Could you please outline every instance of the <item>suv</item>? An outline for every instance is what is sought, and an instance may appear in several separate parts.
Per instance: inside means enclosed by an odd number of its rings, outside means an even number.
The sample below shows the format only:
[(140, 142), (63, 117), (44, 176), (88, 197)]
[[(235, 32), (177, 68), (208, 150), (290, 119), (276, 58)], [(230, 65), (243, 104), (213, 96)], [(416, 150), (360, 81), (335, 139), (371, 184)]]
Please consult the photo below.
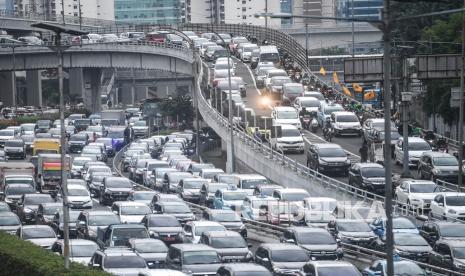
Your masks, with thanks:
[(211, 221), (215, 221), (223, 225), (227, 230), (234, 231), (240, 233), (243, 237), (247, 237), (247, 231), (245, 226), (241, 219), (240, 215), (236, 211), (230, 210), (224, 210), (208, 209), (208, 208), (203, 211), (203, 215), (202, 215), (205, 220)]
[(379, 164), (375, 163), (356, 163), (349, 169), (349, 185), (362, 189), (374, 192), (380, 194), (384, 194), (385, 190), (385, 170), (383, 166)]
[(159, 239), (167, 244), (178, 243), (182, 242), (181, 237), (182, 227), (178, 220), (174, 216), (170, 215), (158, 214), (147, 214), (142, 220), (141, 222), (148, 230), (151, 238)]
[(295, 107), (283, 106), (276, 106), (278, 107), (274, 107), (271, 113), (272, 120), (272, 124), (275, 125), (292, 125), (299, 129), (301, 131), (302, 127), (297, 109)]
[(432, 252), (430, 252), (428, 263), (435, 266), (443, 267), (450, 270), (455, 271), (462, 273), (465, 273), (465, 267), (463, 264), (463, 257), (465, 253), (465, 241), (461, 240), (459, 241), (455, 240), (446, 240), (442, 241), (438, 241), (434, 246)]
[(119, 275), (128, 275), (129, 271), (132, 275), (137, 275), (146, 271), (147, 267), (146, 261), (136, 253), (124, 248), (118, 248), (116, 249), (97, 250), (92, 257), (90, 261), (89, 266), (112, 274)]
[(308, 167), (318, 172), (327, 173), (337, 173), (346, 176), (348, 175), (348, 170), (351, 164), (347, 154), (338, 144), (329, 143), (321, 144), (315, 143), (317, 144), (311, 144), (307, 152), (307, 167)]
[(212, 247), (217, 251), (221, 258), (223, 262), (249, 262), (253, 260), (253, 256), (246, 241), (239, 233), (231, 231), (209, 231), (203, 233), (200, 239), (200, 244), (204, 244), (208, 245)]
[(296, 126), (288, 124), (280, 125), (272, 128), (278, 129), (275, 134), (270, 137), (270, 143), (272, 148), (278, 151), (286, 152), (293, 151), (301, 153), (304, 153), (305, 146), (302, 134)]
[[(408, 146), (408, 150), (409, 166), (414, 166), (418, 165), (420, 158), (424, 152), (432, 152), (431, 146), (422, 138), (418, 137), (409, 137)], [(395, 145), (394, 152), (394, 157), (396, 164), (403, 164), (403, 158), (404, 154), (403, 149), (403, 137), (400, 137)]]
[(103, 182), (103, 184), (100, 188), (99, 199), (99, 203), (103, 205), (107, 204), (108, 205), (112, 204), (115, 201), (125, 201), (128, 199), (129, 195), (133, 190), (133, 187), (131, 183), (127, 178), (121, 177), (106, 177)]
[(465, 240), (465, 224), (459, 223), (446, 222), (434, 221), (426, 221), (420, 228), (420, 234), (430, 245), (434, 245), (437, 241), (442, 240), (442, 241), (447, 240)]
[[(310, 275), (314, 276), (329, 275), (334, 275), (355, 276), (360, 276), (360, 273), (354, 265), (348, 262), (342, 261), (311, 261), (305, 264), (298, 275)], [(387, 275), (379, 273), (374, 275)], [(421, 275), (419, 274), (412, 274), (415, 275)]]
[(97, 228), (105, 228), (113, 224), (120, 224), (119, 217), (113, 213), (109, 211), (104, 210), (100, 211), (90, 210), (82, 211), (79, 215), (77, 221), (77, 232), (78, 238), (84, 239), (95, 240), (97, 239)]
[(221, 265), (221, 261), (220, 257), (214, 248), (203, 244), (174, 244), (169, 247), (166, 263), (167, 268), (182, 271), (190, 271), (194, 275), (216, 275), (217, 270)]
[(443, 180), (448, 182), (457, 183), (458, 179), (459, 167), (459, 162), (454, 156), (447, 153), (437, 152), (424, 152), (420, 158), (418, 165), (418, 173), (421, 179), (430, 179), (435, 182), (438, 179)]
[(271, 271), (275, 275), (295, 275), (310, 259), (310, 258), (305, 250), (298, 246), (293, 244), (271, 243), (262, 243), (257, 249), (255, 253), (255, 261), (256, 263), (265, 267)]
[(21, 139), (12, 139), (5, 141), (5, 143), (4, 150), (7, 158), (11, 160), (12, 158), (25, 159), (26, 157), (26, 147), (24, 141)]

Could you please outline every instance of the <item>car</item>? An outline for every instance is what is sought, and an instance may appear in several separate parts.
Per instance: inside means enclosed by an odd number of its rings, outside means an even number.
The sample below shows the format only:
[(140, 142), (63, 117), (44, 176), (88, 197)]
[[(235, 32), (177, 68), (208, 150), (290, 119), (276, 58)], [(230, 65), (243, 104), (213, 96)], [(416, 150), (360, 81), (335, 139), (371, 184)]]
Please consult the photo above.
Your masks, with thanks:
[(88, 185), (89, 191), (91, 195), (92, 198), (99, 198), (100, 196), (101, 187), (103, 186), (103, 182), (106, 177), (111, 176), (109, 173), (103, 172), (97, 172), (92, 174), (89, 178)]
[(171, 215), (159, 214), (146, 214), (141, 222), (148, 230), (151, 238), (158, 239), (166, 243), (167, 244), (178, 243), (182, 242), (181, 234), (183, 229), (181, 225), (175, 216)]
[(146, 136), (148, 133), (148, 129), (147, 122), (144, 120), (139, 120), (133, 123), (132, 128), (134, 135), (135, 138), (140, 137)]
[(182, 203), (183, 201), (178, 195), (174, 194), (168, 194), (158, 193), (153, 196), (152, 200), (149, 205), (152, 210), (154, 209), (154, 205), (159, 202), (180, 202)]
[(1, 130), (0, 131), (0, 147), (4, 148), (6, 141), (14, 139), (18, 136), (17, 131), (13, 129), (3, 129)]
[[(313, 97), (296, 97), (294, 100), (293, 104), (294, 106), (299, 112), (303, 110), (304, 107), (307, 112), (317, 112), (320, 108), (321, 104), (319, 100), (317, 98)], [(288, 86), (286, 85), (287, 86), (282, 86), (284, 87)]]
[[(295, 104), (299, 102), (298, 100), (296, 103), (297, 97), (301, 96), (305, 89), (304, 85), (300, 83), (290, 82), (282, 84), (282, 89), (283, 99), (284, 97), (287, 99), (291, 102), (294, 102), (294, 106), (300, 111), (300, 110)], [(321, 104), (318, 101), (318, 105), (313, 107), (316, 107), (315, 112)]]
[(459, 163), (457, 159), (452, 155), (447, 153), (437, 152), (424, 152), (421, 156), (418, 165), (418, 173), (421, 179), (426, 179), (430, 180), (434, 182), (439, 179), (440, 180), (452, 183), (457, 183), (458, 179), (459, 167)]
[[(393, 224), (392, 228), (393, 233), (404, 233), (419, 234), (419, 230), (415, 224), (410, 218), (403, 216), (393, 216)], [(374, 218), (370, 225), (376, 235), (381, 238), (385, 238), (386, 228), (386, 217), (378, 217)]]
[[(427, 242), (421, 235), (413, 233), (394, 233), (394, 237), (393, 241), (394, 251), (399, 257), (404, 258), (410, 259), (414, 261), (425, 263), (428, 261), (429, 254), (432, 250), (431, 246)], [(386, 240), (380, 239), (375, 247), (379, 250), (385, 252), (386, 248), (385, 241)]]
[(121, 223), (140, 223), (143, 218), (146, 214), (152, 213), (151, 209), (145, 204), (140, 202), (126, 201), (115, 201), (111, 207), (111, 211), (119, 217)]
[(103, 205), (109, 205), (116, 201), (126, 201), (130, 194), (133, 190), (133, 186), (130, 181), (126, 178), (122, 177), (105, 177), (103, 183), (104, 184), (100, 187), (99, 198), (99, 203)]
[(301, 227), (290, 227), (285, 230), (279, 240), (283, 243), (293, 244), (297, 245), (306, 250), (308, 254), (312, 260), (335, 260), (343, 258), (343, 252), (336, 242), (335, 238), (326, 230), (321, 228)]
[(84, 239), (95, 240), (97, 239), (97, 229), (99, 228), (103, 229), (113, 224), (121, 224), (119, 217), (110, 211), (104, 210), (96, 211), (98, 210), (83, 210), (79, 215), (77, 219), (77, 234), (78, 238)]
[(218, 253), (221, 258), (222, 262), (249, 262), (253, 260), (253, 256), (245, 239), (239, 233), (232, 231), (206, 231), (201, 235), (199, 243), (208, 245), (214, 248)]
[(315, 276), (333, 275), (356, 276), (360, 276), (361, 274), (354, 265), (348, 262), (342, 261), (310, 261), (304, 265), (297, 275), (302, 276), (312, 275)]
[[(319, 110), (317, 113), (317, 120), (319, 124), (320, 127), (324, 127), (325, 123), (329, 117), (330, 119), (333, 112), (341, 111), (345, 110), (343, 106), (339, 104), (333, 103), (326, 103), (323, 97), (323, 101), (319, 100), (321, 105)], [(313, 93), (312, 95), (304, 95), (306, 96), (310, 96), (314, 97)], [(322, 94), (318, 92), (317, 92), (320, 96)]]
[(362, 133), (362, 128), (359, 120), (357, 116), (353, 112), (343, 111), (336, 111), (331, 113), (331, 121), (335, 136), (346, 134), (355, 134), (361, 137)]
[(296, 127), (297, 129), (301, 130), (302, 126), (300, 121), (298, 112), (296, 108), (295, 107), (285, 106), (275, 106), (277, 107), (273, 107), (271, 114), (272, 120), (272, 124), (273, 126), (278, 125), (292, 125)]
[(142, 175), (142, 183), (143, 185), (148, 187), (151, 183), (152, 179), (152, 175), (155, 169), (156, 170), (158, 168), (170, 168), (169, 164), (165, 161), (155, 160), (151, 160), (146, 163), (146, 169), (145, 167), (144, 172)]
[(187, 172), (191, 173), (192, 175), (199, 176), (202, 169), (210, 168), (213, 169), (216, 167), (212, 164), (210, 163), (191, 163), (187, 170)]
[(208, 207), (212, 207), (214, 198), (214, 196), (217, 190), (225, 190), (229, 188), (231, 184), (221, 183), (211, 182), (207, 182), (202, 185), (200, 191), (199, 204), (204, 205)]
[(224, 226), (225, 226), (227, 230), (234, 231), (240, 233), (243, 237), (247, 237), (247, 230), (243, 222), (242, 222), (240, 214), (232, 210), (205, 209), (202, 214), (203, 219), (210, 221), (214, 221), (218, 222)]
[(4, 151), (8, 160), (17, 159), (24, 160), (26, 157), (26, 147), (25, 142), (21, 139), (10, 139), (6, 141), (5, 142), (4, 147)]
[(229, 263), (227, 264), (223, 264), (218, 270), (216, 275), (225, 276), (250, 275), (259, 276), (272, 276), (271, 272), (262, 266), (256, 264), (250, 263)]
[(85, 164), (88, 162), (92, 161), (93, 160), (89, 157), (76, 157), (74, 158), (73, 159), (71, 169), (71, 177), (74, 178), (81, 178), (82, 176), (82, 170)]
[(56, 234), (50, 226), (46, 225), (24, 225), (16, 230), (16, 236), (23, 240), (29, 241), (36, 245), (46, 249), (51, 249), (52, 245), (57, 239)]
[(0, 212), (8, 212), (12, 211), (12, 210), (9, 205), (5, 202), (0, 201)]
[(106, 152), (108, 157), (114, 157), (115, 155), (115, 151), (112, 146), (112, 139), (107, 137), (99, 137), (101, 138), (97, 138), (95, 142), (99, 143), (103, 143), (106, 147)]
[(431, 217), (437, 218), (445, 220), (465, 220), (465, 193), (449, 192), (442, 192), (437, 194), (431, 202), (430, 208), (431, 212), (430, 213)]
[(240, 210), (242, 204), (244, 199), (248, 196), (247, 192), (241, 189), (229, 189), (227, 190), (217, 190), (214, 197), (213, 202), (213, 208), (216, 209), (236, 210)]
[(273, 76), (275, 77), (271, 77), (271, 78), (266, 88), (266, 89), (270, 96), (271, 95), (282, 95), (283, 93), (283, 86), (286, 84), (292, 84), (292, 80), (287, 76)]
[[(94, 242), (89, 240), (81, 239), (71, 239), (69, 242), (69, 247), (70, 261), (80, 263), (87, 266), (95, 252), (99, 249), (98, 245)], [(64, 240), (59, 240), (55, 241), (50, 250), (55, 253), (64, 256), (64, 249), (65, 247)]]
[(15, 213), (6, 211), (0, 211), (0, 231), (2, 231), (11, 234), (16, 234), (16, 231), (22, 226), (19, 218)]
[(286, 71), (282, 69), (278, 69), (274, 68), (269, 70), (268, 71), (267, 69), (266, 74), (263, 79), (264, 86), (267, 87), (269, 86), (272, 78), (275, 77), (279, 76), (284, 77), (288, 77), (288, 75)]
[(188, 172), (168, 172), (166, 173), (165, 173), (162, 191), (165, 193), (173, 192), (171, 193), (177, 192), (177, 188), (180, 181), (184, 178), (192, 178), (192, 174)]
[(314, 143), (309, 146), (307, 153), (307, 167), (311, 168), (317, 172), (328, 174), (341, 174), (345, 176), (349, 174), (348, 170), (351, 165), (351, 162), (346, 152), (338, 144), (330, 143)]
[[(395, 275), (411, 275), (426, 276), (431, 274), (422, 269), (419, 265), (412, 261), (406, 260), (396, 260), (394, 263), (394, 271)], [(363, 276), (370, 276), (387, 275), (387, 260), (375, 260), (371, 265), (362, 271)]]
[(221, 265), (221, 261), (220, 257), (214, 248), (203, 244), (174, 244), (169, 247), (168, 254), (166, 261), (166, 267), (172, 269), (183, 271), (189, 271), (193, 275), (214, 275)]
[(139, 276), (189, 276), (192, 274), (187, 274), (183, 272), (175, 270), (169, 269), (156, 269), (152, 270), (148, 269), (148, 270), (141, 272), (139, 272)]
[(170, 172), (174, 172), (179, 171), (174, 168), (157, 168), (152, 171), (151, 177), (148, 181), (148, 183), (149, 187), (154, 189), (158, 191), (161, 191), (163, 187), (164, 177), (165, 173)]
[[(59, 210), (61, 211), (56, 212), (52, 219), (51, 226), (57, 234), (58, 237), (63, 238), (64, 236), (64, 215), (63, 210)], [(69, 219), (68, 223), (69, 231), (69, 236), (72, 237), (77, 237), (77, 226), (78, 218), (80, 214), (80, 211), (74, 210), (69, 210)]]
[(210, 168), (205, 168), (203, 169), (202, 169), (199, 175), (201, 178), (209, 180), (212, 180), (216, 174), (220, 174), (225, 172), (221, 169), (215, 168), (214, 169)]
[(68, 203), (70, 208), (73, 209), (90, 209), (93, 207), (93, 203), (89, 192), (85, 186), (78, 185), (74, 184), (68, 184), (67, 191)]
[(17, 203), (16, 210), (18, 215), (23, 223), (35, 222), (36, 216), (36, 212), (40, 204), (47, 203), (51, 203), (56, 201), (48, 194), (39, 194), (23, 194), (21, 198)]
[(440, 267), (461, 273), (465, 273), (465, 266), (463, 260), (465, 257), (465, 241), (463, 240), (458, 241), (448, 240), (443, 240), (436, 242), (429, 256), (428, 263), (431, 265)]
[(338, 203), (336, 199), (328, 197), (309, 197), (304, 199), (303, 203), (304, 213), (302, 224), (312, 227), (326, 228), (329, 222), (335, 220), (338, 213)]
[(257, 196), (272, 196), (274, 190), (278, 189), (282, 189), (283, 187), (279, 185), (275, 184), (259, 184), (256, 186), (255, 187), (252, 195)]
[(36, 191), (33, 186), (27, 183), (17, 183), (19, 184), (12, 183), (5, 187), (3, 192), (0, 192), (0, 196), (2, 196), (4, 201), (12, 210), (16, 211), (17, 202), (21, 199), (22, 195), (27, 194), (31, 194), (36, 193)]
[(199, 243), (201, 237), (204, 232), (211, 231), (227, 231), (225, 227), (219, 223), (218, 222), (210, 221), (190, 221), (185, 224), (183, 228), (183, 231), (181, 235), (181, 239), (183, 240), (183, 243), (192, 243), (196, 244)]
[(327, 229), (336, 239), (338, 241), (349, 244), (353, 244), (364, 247), (370, 246), (376, 242), (378, 238), (373, 232), (368, 223), (361, 219), (338, 219), (329, 223)]
[(187, 204), (183, 202), (171, 201), (167, 201), (165, 202), (158, 202), (153, 205), (153, 212), (157, 214), (167, 214), (175, 216), (181, 223), (185, 223), (190, 221), (195, 220), (195, 216), (191, 209), (189, 208)]
[(68, 140), (68, 151), (71, 153), (81, 153), (83, 149), (88, 143), (89, 138), (87, 134), (82, 133), (78, 133), (70, 136), (70, 137)]
[(274, 243), (263, 243), (256, 248), (255, 257), (255, 263), (256, 263), (265, 267), (273, 273), (273, 275), (295, 275), (310, 259), (306, 251), (297, 245), (292, 244)]
[(145, 260), (149, 269), (164, 268), (167, 255), (168, 251), (168, 248), (162, 241), (154, 239), (149, 238), (145, 239), (129, 239), (129, 247), (141, 257)]
[(118, 248), (116, 249), (97, 250), (92, 257), (89, 263), (89, 266), (95, 269), (107, 272), (116, 275), (128, 275), (129, 272), (133, 275), (137, 275), (140, 273), (144, 273), (148, 267), (145, 260), (140, 256), (136, 253), (127, 249)]
[(292, 152), (296, 152), (302, 154), (305, 150), (305, 145), (303, 137), (297, 126), (289, 124), (284, 124), (277, 126), (273, 126), (274, 129), (281, 129), (276, 131), (276, 135), (272, 135), (269, 140), (271, 147), (275, 150), (283, 153)]
[(53, 221), (54, 215), (58, 212), (63, 210), (63, 203), (59, 202), (55, 202), (51, 203), (43, 203), (39, 205), (36, 214), (36, 220), (35, 218), (36, 224), (48, 225), (51, 225)]
[[(408, 150), (409, 166), (417, 166), (419, 162), (421, 155), (425, 152), (432, 152), (431, 146), (422, 138), (418, 137), (409, 137), (408, 146)], [(400, 137), (395, 145), (394, 150), (394, 159), (397, 164), (403, 164), (403, 158), (404, 154), (403, 149), (403, 137)]]
[(209, 182), (209, 180), (201, 178), (183, 178), (179, 183), (177, 189), (178, 187), (178, 193), (183, 200), (186, 201), (199, 202), (200, 196), (200, 190), (205, 183)]
[(406, 179), (400, 181), (398, 186), (396, 188), (394, 198), (399, 204), (404, 204), (411, 207), (415, 209), (429, 209), (431, 202), (435, 197), (438, 193), (442, 191), (440, 187), (433, 182), (428, 180), (422, 180)]
[(244, 200), (241, 206), (241, 216), (247, 219), (265, 222), (269, 221), (268, 220), (267, 211), (271, 209), (273, 205), (274, 206), (278, 204), (278, 199), (272, 197), (264, 196), (247, 196)]
[(456, 222), (432, 221), (425, 221), (419, 228), (420, 235), (432, 246), (439, 240), (465, 240), (465, 224), (460, 223)]
[(385, 194), (385, 169), (382, 165), (375, 163), (355, 163), (350, 167), (349, 172), (349, 185), (364, 190), (379, 194)]
[(90, 146), (89, 147), (88, 145), (83, 148), (81, 153), (81, 157), (89, 157), (93, 159), (95, 161), (101, 161), (106, 162), (107, 160), (106, 152), (101, 148), (100, 147)]
[(155, 191), (134, 191), (132, 192), (131, 192), (128, 198), (129, 201), (131, 201), (143, 203), (147, 205), (148, 207), (156, 193)]

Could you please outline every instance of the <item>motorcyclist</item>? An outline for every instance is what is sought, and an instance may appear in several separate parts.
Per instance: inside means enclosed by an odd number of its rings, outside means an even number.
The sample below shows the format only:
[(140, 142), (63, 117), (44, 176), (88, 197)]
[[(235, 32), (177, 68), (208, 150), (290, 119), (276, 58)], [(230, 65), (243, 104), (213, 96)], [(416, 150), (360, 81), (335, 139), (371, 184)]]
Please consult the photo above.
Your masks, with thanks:
[(305, 115), (309, 115), (309, 113), (304, 106), (300, 111), (299, 113), (299, 117), (304, 117)]
[(448, 144), (446, 139), (444, 138), (439, 138), (436, 142), (435, 147), (438, 149), (445, 149), (447, 153), (448, 149)]
[(424, 139), (427, 141), (434, 141), (436, 137), (435, 136), (434, 132), (430, 130), (427, 130), (425, 133)]

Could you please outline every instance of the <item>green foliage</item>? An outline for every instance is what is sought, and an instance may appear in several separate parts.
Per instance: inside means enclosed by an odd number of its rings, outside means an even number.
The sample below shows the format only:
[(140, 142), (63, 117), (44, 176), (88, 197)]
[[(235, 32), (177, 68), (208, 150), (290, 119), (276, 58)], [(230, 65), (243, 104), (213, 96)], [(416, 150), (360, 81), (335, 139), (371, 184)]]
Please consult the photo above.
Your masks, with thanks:
[[(460, 53), (461, 49), (462, 15), (460, 14), (452, 14), (448, 19), (444, 20), (439, 19), (435, 21), (434, 24), (428, 27), (424, 28), (421, 34), (421, 39), (425, 41), (428, 40), (442, 42), (448, 42), (446, 43), (434, 43), (429, 47), (432, 47), (432, 52), (435, 54), (443, 54)], [(425, 49), (428, 47), (422, 46), (419, 49), (419, 51), (425, 53), (429, 53), (431, 49)]]
[(332, 46), (334, 47), (330, 47), (321, 49), (321, 55), (325, 56), (330, 55), (341, 55), (348, 54), (348, 52), (344, 49), (337, 46)]
[(92, 270), (92, 269), (77, 263), (71, 263), (69, 270), (65, 270), (63, 258), (48, 251), (29, 242), (21, 240), (14, 236), (1, 232), (0, 233), (0, 264), (0, 275), (12, 275), (21, 276), (25, 275), (32, 276), (47, 276), (51, 275), (76, 276), (80, 275), (93, 276), (99, 276), (110, 275), (103, 272)]
[(446, 123), (450, 124), (458, 119), (458, 108), (450, 108), (450, 93), (451, 87), (459, 86), (459, 81), (457, 80), (452, 81), (448, 80), (435, 80), (433, 81), (429, 81), (427, 85), (427, 91), (426, 95), (423, 100), (423, 107), (424, 111), (428, 114), (439, 114), (444, 119)]
[(183, 121), (190, 122), (193, 120), (194, 112), (193, 114), (192, 100), (190, 96), (177, 96), (172, 98), (166, 98), (161, 101), (159, 105), (161, 112), (163, 116), (169, 116), (174, 119), (177, 117), (179, 121)]

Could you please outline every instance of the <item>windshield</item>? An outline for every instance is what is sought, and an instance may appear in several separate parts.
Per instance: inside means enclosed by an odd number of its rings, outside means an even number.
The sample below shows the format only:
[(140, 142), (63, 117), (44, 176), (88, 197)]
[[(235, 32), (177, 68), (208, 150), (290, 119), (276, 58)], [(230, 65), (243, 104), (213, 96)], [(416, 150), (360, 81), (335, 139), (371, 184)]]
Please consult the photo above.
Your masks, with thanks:
[(437, 192), (439, 187), (437, 185), (433, 184), (410, 184), (410, 192), (413, 193), (433, 193)]
[(300, 95), (303, 91), (303, 86), (299, 86), (294, 85), (290, 86), (285, 86), (284, 88), (286, 93), (291, 94), (296, 94)]
[(156, 193), (149, 192), (145, 192), (147, 193), (135, 193), (133, 196), (134, 200), (152, 200), (152, 199), (155, 194)]
[(110, 179), (112, 180), (107, 182), (107, 187), (112, 188), (125, 188), (132, 189), (132, 185), (129, 180), (120, 180)]
[(405, 218), (394, 218), (393, 221), (393, 228), (396, 229), (417, 229), (417, 227), (409, 220)]
[(207, 251), (204, 250), (200, 251), (189, 251), (184, 253), (183, 256), (183, 264), (189, 265), (202, 264), (207, 264), (220, 263), (220, 260), (216, 251)]
[(301, 137), (301, 134), (299, 130), (297, 129), (283, 129), (282, 127), (281, 133), (281, 137)]
[(361, 174), (363, 177), (370, 178), (385, 177), (385, 169), (383, 168), (375, 168), (371, 167), (373, 168), (362, 168), (361, 170)]
[(290, 111), (278, 111), (277, 114), (277, 118), (280, 119), (296, 119), (298, 118), (298, 114), (297, 111), (293, 111), (294, 110)]
[(317, 100), (302, 100), (301, 103), (302, 106), (305, 107), (318, 107), (320, 106), (320, 102)]
[(5, 188), (5, 195), (7, 196), (16, 195), (20, 195), (32, 193), (35, 193), (35, 189), (31, 186), (29, 185), (11, 186), (10, 185)]
[(126, 228), (117, 228), (113, 230), (113, 235), (112, 240), (114, 241), (118, 241), (120, 242), (115, 242), (115, 246), (126, 246), (126, 242), (131, 238), (149, 238), (147, 230), (144, 228), (140, 228), (138, 227), (134, 229)]
[(120, 130), (122, 131), (114, 131), (108, 132), (107, 137), (112, 138), (124, 138), (124, 130)]
[(409, 142), (408, 146), (410, 151), (430, 151), (431, 149), (431, 148), (428, 143), (424, 142)]
[(395, 275), (419, 275), (417, 276), (427, 275), (424, 270), (423, 270), (416, 264), (415, 263), (406, 261), (407, 262), (394, 262), (394, 269)]
[(183, 204), (177, 204), (173, 205), (165, 205), (163, 209), (163, 212), (166, 213), (191, 213), (191, 211), (188, 206), (187, 206)]
[(215, 70), (225, 70), (232, 67), (233, 66), (228, 65), (228, 63), (216, 63), (215, 66)]
[(350, 222), (338, 222), (338, 229), (339, 231), (348, 232), (371, 232), (371, 229), (368, 224), (362, 221), (352, 221)]
[(147, 125), (146, 122), (147, 121), (140, 120), (135, 122), (134, 122), (133, 126), (141, 126), (145, 127)]
[(202, 234), (202, 233), (210, 231), (225, 231), (225, 230), (224, 226), (219, 225), (217, 226), (213, 225), (211, 226), (196, 226), (195, 229), (195, 236), (201, 236)]
[(356, 116), (352, 114), (350, 115), (340, 115), (336, 116), (336, 121), (339, 122), (358, 122), (358, 120), (357, 116)]
[(141, 206), (121, 206), (121, 215), (144, 215), (150, 213), (152, 213), (149, 207), (145, 205)]
[(347, 157), (347, 155), (344, 150), (343, 150), (340, 148), (320, 148), (318, 152), (319, 152), (320, 157)]
[(437, 166), (458, 166), (458, 160), (454, 157), (436, 157), (434, 158), (433, 159), (433, 164)]
[(100, 138), (95, 141), (98, 143), (102, 143), (106, 145), (106, 146), (110, 146), (112, 145), (112, 141), (113, 140), (104, 138)]
[(23, 125), (21, 126), (24, 131), (31, 131), (35, 130), (35, 127), (37, 126), (33, 125)]
[(179, 222), (175, 217), (167, 216), (158, 216), (156, 217), (152, 217), (149, 222), (148, 227), (179, 227), (181, 226)]
[(156, 178), (163, 178), (165, 174), (165, 173), (175, 171), (175, 169), (170, 168), (166, 168), (166, 170), (158, 170), (157, 168), (156, 173)]
[(0, 136), (14, 136), (14, 131), (12, 130), (0, 130)]
[(98, 248), (97, 244), (79, 245), (75, 245), (71, 243), (70, 248), (70, 256), (73, 257), (89, 257), (93, 256), (93, 255)]
[(275, 262), (306, 262), (310, 260), (308, 255), (307, 254), (304, 250), (294, 250), (288, 249), (290, 250), (273, 250), (271, 253), (271, 259)]
[(18, 217), (15, 215), (11, 215), (13, 216), (0, 216), (0, 226), (12, 226), (19, 225), (21, 224)]
[(424, 238), (418, 235), (405, 235), (397, 234), (399, 235), (394, 235), (394, 241), (396, 245), (403, 246), (427, 246), (428, 244), (424, 239)]
[(290, 83), (292, 81), (288, 78), (272, 78), (271, 81), (271, 85), (274, 86), (281, 86), (286, 83)]
[(332, 236), (328, 233), (320, 232), (322, 233), (314, 232), (302, 232), (297, 234), (297, 237), (298, 243), (303, 244), (335, 244), (336, 242)]
[(199, 189), (203, 186), (202, 185), (206, 183), (206, 182), (201, 180), (199, 181), (184, 181), (184, 183), (183, 184), (185, 189)]
[(30, 228), (24, 229), (23, 227), (22, 234), (22, 238), (25, 239), (45, 238), (56, 238), (55, 232), (49, 227), (41, 227), (39, 228)]
[(277, 200), (253, 200), (252, 203), (252, 208), (256, 208), (254, 209), (261, 208), (262, 206), (266, 206), (268, 207), (269, 205), (273, 205), (277, 204)]
[(82, 153), (85, 154), (99, 154), (101, 153), (101, 149), (96, 147), (85, 147), (84, 149), (83, 147)]
[(310, 196), (308, 193), (300, 192), (284, 192), (282, 193), (281, 194), (281, 200), (286, 201), (302, 201), (306, 198)]
[(261, 185), (268, 184), (268, 181), (265, 179), (245, 179), (241, 181), (242, 189), (254, 189), (256, 186)]
[(442, 237), (465, 237), (465, 225), (461, 224), (458, 224), (454, 225), (444, 225), (440, 227), (440, 233)]
[(47, 121), (43, 121), (39, 120), (38, 122), (37, 120), (37, 126), (43, 128), (49, 128), (50, 126), (50, 121), (46, 120)]
[(107, 256), (104, 260), (104, 267), (107, 268), (113, 269), (124, 268), (146, 268), (146, 263), (144, 259), (138, 256)]
[(247, 193), (245, 192), (233, 192), (223, 191), (223, 199), (226, 200), (243, 200), (247, 197)]
[[(229, 91), (229, 82), (227, 81), (220, 81), (217, 86), (220, 90), (225, 91)], [(240, 84), (236, 82), (232, 81), (231, 84), (231, 90), (239, 90), (240, 88)]]
[(88, 119), (79, 119), (74, 121), (74, 125), (90, 125), (90, 120)]
[(140, 253), (166, 253), (168, 252), (168, 248), (164, 245), (157, 242), (156, 243), (152, 242), (137, 242), (134, 247), (137, 252)]
[(212, 219), (212, 220), (220, 222), (240, 222), (241, 220), (240, 216), (237, 213), (233, 212), (225, 212), (223, 213), (217, 213), (213, 214)]
[(245, 239), (239, 236), (237, 237), (216, 237), (211, 239), (211, 241), (210, 245), (214, 248), (246, 248), (247, 246), (247, 242), (246, 244)]
[(58, 212), (62, 211), (63, 207), (61, 206), (54, 206), (50, 207), (44, 207), (43, 209), (43, 213), (44, 215), (48, 215), (49, 216), (54, 215)]
[(68, 196), (89, 196), (89, 192), (85, 189), (68, 189)]
[(104, 215), (93, 215), (89, 216), (88, 222), (89, 226), (106, 226), (112, 224), (119, 224), (120, 222), (119, 218), (115, 215), (113, 213), (109, 214), (111, 213)]
[(44, 203), (49, 203), (53, 202), (53, 200), (50, 195), (36, 195), (34, 196), (29, 196), (25, 197), (23, 204), (26, 205), (38, 205)]
[(446, 197), (445, 198), (447, 207), (448, 206), (465, 206), (465, 196), (448, 196)]
[(277, 53), (261, 53), (260, 56), (260, 61), (263, 62), (268, 61), (272, 62), (276, 62), (279, 61), (279, 54)]
[(87, 162), (91, 161), (88, 159), (74, 159), (73, 162), (73, 166), (84, 166)]
[(101, 126), (91, 126), (87, 127), (86, 131), (91, 131), (100, 133), (104, 131), (103, 130)]
[(325, 107), (324, 112), (325, 115), (331, 115), (331, 113), (338, 111), (342, 111), (344, 110), (342, 106), (327, 106), (329, 107)]
[[(318, 275), (321, 276), (358, 276), (361, 274), (352, 266), (334, 266), (330, 267), (319, 267), (318, 270)], [(412, 274), (407, 274), (410, 275), (414, 275)]]
[(22, 141), (9, 140), (11, 141), (6, 141), (5, 143), (5, 147), (22, 147), (24, 146), (24, 142), (21, 140)]
[(6, 177), (4, 181), (6, 185), (13, 184), (28, 184), (32, 186), (34, 184), (34, 180), (32, 178), (14, 177)]
[[(397, 140), (401, 137), (399, 133), (396, 131), (391, 131), (391, 140)], [(379, 139), (380, 139), (384, 141), (385, 133), (384, 131), (380, 132), (379, 133)]]

